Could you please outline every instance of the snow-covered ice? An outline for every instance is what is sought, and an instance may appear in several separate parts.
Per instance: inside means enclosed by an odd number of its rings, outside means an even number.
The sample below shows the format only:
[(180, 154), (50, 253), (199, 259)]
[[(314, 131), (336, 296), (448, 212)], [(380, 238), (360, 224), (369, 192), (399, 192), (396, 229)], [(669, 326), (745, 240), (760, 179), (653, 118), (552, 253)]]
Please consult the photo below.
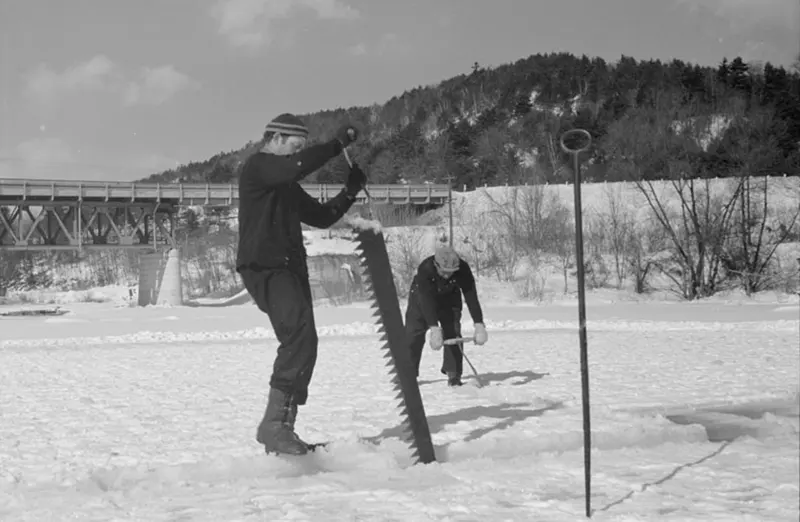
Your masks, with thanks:
[[(266, 395), (275, 344), (267, 319), (250, 303), (224, 307), (125, 308), (93, 303), (64, 305), (72, 312), (58, 317), (0, 318), (0, 519), (6, 521), (94, 520), (101, 521), (229, 521), (264, 520), (387, 521), (582, 520), (584, 503), (580, 369), (575, 307), (485, 304), (490, 341), (483, 347), (467, 346), (467, 354), (487, 386), (479, 389), (465, 364), (466, 386), (448, 389), (439, 370), (440, 355), (426, 348), (420, 381), (438, 462), (415, 466), (401, 434), (401, 421), (368, 305), (317, 308), (321, 349), (308, 405), (300, 410), (297, 429), (306, 440), (334, 440), (331, 451), (292, 460), (264, 456), (254, 438)], [(800, 308), (794, 303), (727, 304), (707, 303), (590, 303), (588, 314), (593, 450), (592, 477), (593, 520), (797, 521), (800, 488), (799, 443)]]

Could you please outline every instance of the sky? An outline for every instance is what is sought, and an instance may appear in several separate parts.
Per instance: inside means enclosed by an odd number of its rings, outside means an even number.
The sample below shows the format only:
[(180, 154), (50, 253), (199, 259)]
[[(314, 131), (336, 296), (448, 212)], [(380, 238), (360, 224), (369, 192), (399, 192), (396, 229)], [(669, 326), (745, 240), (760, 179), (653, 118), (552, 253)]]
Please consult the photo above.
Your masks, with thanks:
[(792, 0), (504, 0), (144, 0), (3, 0), (0, 4), (0, 178), (131, 181), (192, 161), (202, 161), (220, 152), (234, 150), (259, 137), (268, 121), (281, 112), (303, 113), (384, 102), (408, 89), (434, 83), (471, 70), (473, 63), (492, 68), (533, 54), (563, 51), (614, 60), (624, 54), (639, 59), (680, 59), (705, 65), (718, 65), (724, 57), (766, 61), (790, 67), (800, 50), (800, 1)]

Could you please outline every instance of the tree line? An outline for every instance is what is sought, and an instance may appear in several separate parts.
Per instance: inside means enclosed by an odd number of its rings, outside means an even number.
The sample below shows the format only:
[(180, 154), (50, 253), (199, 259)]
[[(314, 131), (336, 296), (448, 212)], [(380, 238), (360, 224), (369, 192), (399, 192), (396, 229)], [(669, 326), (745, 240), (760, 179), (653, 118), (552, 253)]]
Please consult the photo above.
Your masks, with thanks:
[[(690, 137), (681, 153), (692, 166), (689, 176), (731, 177), (754, 165), (743, 163), (738, 146), (745, 140), (765, 158), (758, 162), (759, 172), (768, 175), (797, 175), (800, 169), (800, 69), (790, 70), (770, 64), (749, 64), (739, 57), (710, 68), (681, 61), (637, 60), (624, 56), (612, 64), (601, 58), (578, 57), (568, 53), (539, 54), (491, 69), (475, 64), (471, 71), (431, 86), (414, 88), (381, 104), (322, 111), (301, 115), (309, 127), (313, 142), (329, 139), (342, 123), (350, 120), (364, 129), (364, 139), (352, 146), (351, 153), (368, 172), (371, 183), (453, 182), (456, 189), (509, 184), (570, 182), (569, 160), (557, 142), (562, 132), (577, 127), (587, 129), (593, 136), (592, 154), (584, 159), (586, 181), (634, 181), (646, 178), (668, 179), (675, 174), (654, 161), (644, 169), (630, 169), (629, 157), (620, 158), (620, 139), (646, 126), (654, 149), (666, 135)], [(147, 181), (172, 182), (236, 182), (238, 165), (257, 148), (257, 139), (236, 150), (150, 176)], [(307, 179), (311, 182), (342, 183), (348, 169), (343, 158), (338, 158)]]

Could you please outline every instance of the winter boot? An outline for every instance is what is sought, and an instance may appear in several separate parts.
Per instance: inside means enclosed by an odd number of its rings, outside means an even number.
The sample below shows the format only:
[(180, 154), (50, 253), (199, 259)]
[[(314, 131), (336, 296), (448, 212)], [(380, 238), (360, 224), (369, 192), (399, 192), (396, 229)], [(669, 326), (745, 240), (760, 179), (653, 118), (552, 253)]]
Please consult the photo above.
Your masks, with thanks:
[(302, 455), (308, 453), (308, 445), (298, 437), (294, 431), (294, 427), (297, 411), (297, 406), (293, 404), (290, 396), (275, 388), (271, 388), (269, 395), (267, 407), (258, 429), (256, 438), (258, 442), (264, 445), (266, 453), (274, 453), (296, 455)]
[(448, 386), (461, 386), (464, 384), (461, 380), (461, 376), (458, 374), (454, 372), (449, 372), (447, 373), (448, 381)]

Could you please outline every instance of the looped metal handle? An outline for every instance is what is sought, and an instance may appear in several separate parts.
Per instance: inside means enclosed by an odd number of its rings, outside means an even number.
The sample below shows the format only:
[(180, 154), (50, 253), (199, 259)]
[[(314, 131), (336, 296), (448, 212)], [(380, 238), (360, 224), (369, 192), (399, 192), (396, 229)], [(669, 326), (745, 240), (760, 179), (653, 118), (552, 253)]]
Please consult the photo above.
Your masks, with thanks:
[[(577, 154), (586, 150), (591, 146), (592, 140), (592, 136), (587, 130), (578, 128), (565, 131), (560, 138), (560, 144), (563, 150), (568, 153)], [(586, 141), (585, 145), (579, 148), (571, 148), (566, 145), (565, 141), (569, 136), (580, 135), (584, 137)]]

